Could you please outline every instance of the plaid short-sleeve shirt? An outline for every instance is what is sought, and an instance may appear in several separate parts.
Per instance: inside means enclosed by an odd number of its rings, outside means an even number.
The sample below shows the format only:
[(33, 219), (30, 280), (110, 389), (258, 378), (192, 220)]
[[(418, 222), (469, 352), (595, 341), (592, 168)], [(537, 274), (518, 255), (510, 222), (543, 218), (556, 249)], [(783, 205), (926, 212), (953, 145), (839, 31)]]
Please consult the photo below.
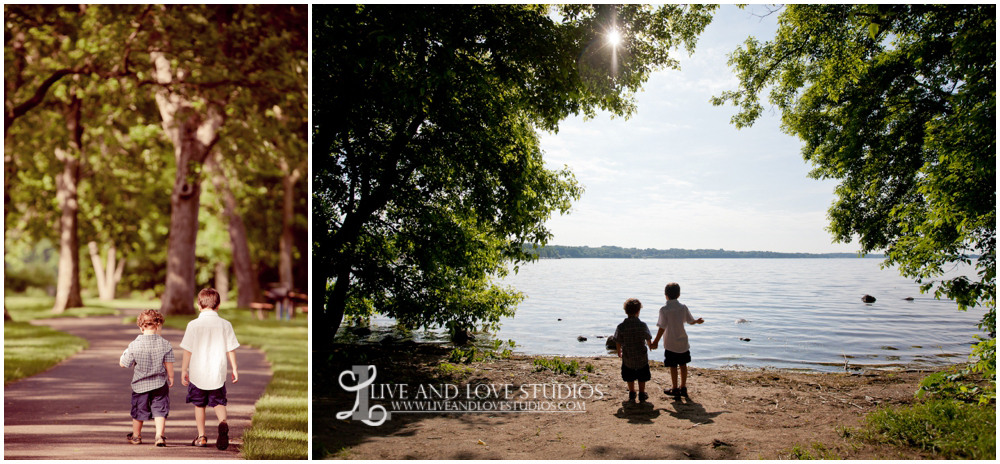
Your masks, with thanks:
[(154, 334), (150, 335), (140, 335), (129, 345), (120, 358), (120, 364), (129, 367), (134, 367), (133, 379), (131, 384), (134, 393), (144, 393), (161, 387), (167, 382), (168, 376), (164, 364), (166, 362), (175, 362), (174, 356), (171, 344), (159, 335)]
[(642, 322), (638, 317), (628, 317), (622, 323), (617, 326), (614, 336), (617, 343), (621, 345), (622, 351), (622, 359), (623, 365), (631, 369), (640, 369), (648, 365), (647, 348), (645, 342), (652, 339), (650, 331), (646, 323)]

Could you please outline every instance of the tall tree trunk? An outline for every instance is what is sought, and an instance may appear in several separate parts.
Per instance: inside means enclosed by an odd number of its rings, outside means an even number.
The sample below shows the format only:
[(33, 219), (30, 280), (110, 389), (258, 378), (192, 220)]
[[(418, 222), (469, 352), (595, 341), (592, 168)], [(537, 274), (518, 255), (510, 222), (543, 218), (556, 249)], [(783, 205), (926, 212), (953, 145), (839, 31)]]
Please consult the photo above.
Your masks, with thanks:
[(83, 307), (79, 276), (79, 247), (77, 229), (78, 200), (77, 195), (80, 176), (80, 164), (82, 157), (82, 126), (80, 122), (82, 102), (74, 96), (71, 103), (66, 106), (66, 122), (70, 137), (70, 151), (56, 148), (56, 156), (63, 164), (63, 171), (57, 178), (57, 198), (61, 208), (60, 229), (60, 253), (58, 270), (56, 299), (53, 309), (53, 313), (63, 313), (67, 308)]
[(282, 286), (290, 290), (294, 288), (293, 269), (293, 259), (294, 237), (293, 231), (294, 219), (294, 189), (295, 185), (301, 177), (305, 165), (300, 165), (293, 169), (290, 168), (286, 160), (282, 158), (279, 162), (283, 172), (283, 210), (283, 227), (280, 241), (279, 258), (279, 275)]
[(149, 54), (153, 64), (155, 82), (159, 83), (155, 96), (165, 132), (170, 134), (175, 150), (176, 172), (175, 181), (171, 196), (171, 222), (169, 231), (166, 286), (160, 309), (166, 314), (192, 314), (196, 312), (193, 304), (195, 296), (195, 251), (198, 226), (198, 213), (201, 190), (199, 169), (218, 137), (218, 131), (223, 122), (223, 116), (210, 103), (207, 110), (200, 111), (194, 108), (186, 96), (170, 91), (166, 85), (172, 83), (173, 77), (170, 62), (161, 52), (153, 52)]
[(243, 308), (249, 308), (251, 303), (260, 299), (260, 291), (257, 277), (253, 270), (245, 226), (241, 216), (237, 210), (236, 200), (228, 186), (228, 179), (213, 155), (206, 160), (206, 166), (212, 173), (212, 182), (223, 199), (224, 210), (228, 220), (228, 229), (230, 234), (234, 273), (236, 277), (237, 291), (237, 306)]
[(109, 245), (107, 253), (107, 261), (106, 266), (102, 266), (98, 246), (96, 242), (91, 241), (88, 245), (91, 259), (94, 269), (98, 287), (99, 300), (104, 301), (110, 301), (115, 299), (116, 293), (116, 288), (121, 279), (125, 263), (125, 259), (117, 260), (116, 248), (113, 242)]
[(216, 263), (215, 272), (215, 284), (214, 288), (220, 293), (220, 302), (223, 303), (228, 302), (229, 288), (229, 284), (228, 263), (220, 260)]

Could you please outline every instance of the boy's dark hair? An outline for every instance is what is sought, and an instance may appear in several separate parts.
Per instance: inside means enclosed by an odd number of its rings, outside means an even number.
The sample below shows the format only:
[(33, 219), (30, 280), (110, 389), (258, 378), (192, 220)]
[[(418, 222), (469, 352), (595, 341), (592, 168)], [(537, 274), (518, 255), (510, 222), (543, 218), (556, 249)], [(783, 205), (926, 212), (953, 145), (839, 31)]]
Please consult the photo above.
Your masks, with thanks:
[(219, 293), (214, 288), (203, 288), (198, 295), (198, 302), (202, 309), (203, 308), (217, 309), (221, 300)]
[(666, 285), (665, 290), (665, 294), (667, 298), (671, 299), (675, 299), (679, 298), (680, 294), (680, 288), (679, 284), (675, 282), (671, 282)]
[(164, 324), (164, 316), (156, 310), (148, 309), (141, 312), (137, 318), (137, 327), (144, 328), (148, 326), (156, 326)]
[(638, 313), (642, 307), (641, 303), (638, 299), (634, 298), (630, 298), (625, 301), (624, 305), (624, 309), (627, 315), (634, 315)]

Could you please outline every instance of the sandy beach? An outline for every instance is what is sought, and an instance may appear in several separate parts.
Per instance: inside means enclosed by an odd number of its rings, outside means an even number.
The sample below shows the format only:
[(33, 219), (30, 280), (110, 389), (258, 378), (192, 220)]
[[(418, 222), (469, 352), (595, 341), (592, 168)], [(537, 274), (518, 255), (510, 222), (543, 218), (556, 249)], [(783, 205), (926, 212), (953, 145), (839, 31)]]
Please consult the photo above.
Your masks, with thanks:
[[(313, 419), (314, 458), (386, 459), (783, 459), (806, 451), (810, 456), (861, 459), (930, 457), (909, 449), (863, 443), (845, 437), (844, 430), (858, 426), (865, 414), (881, 406), (911, 404), (920, 380), (928, 373), (917, 370), (838, 373), (805, 373), (768, 369), (722, 370), (691, 368), (688, 382), (689, 398), (676, 399), (663, 393), (670, 385), (670, 370), (651, 360), (652, 380), (645, 386), (651, 397), (645, 403), (628, 401), (627, 385), (620, 378), (620, 360), (612, 357), (563, 358), (567, 363), (576, 360), (581, 368), (574, 376), (537, 368), (534, 357), (516, 356), (501, 361), (447, 364), (449, 349), (434, 345), (398, 344), (359, 346), (340, 345), (314, 352)], [(340, 384), (357, 385), (358, 376), (341, 373), (357, 366), (375, 366), (377, 374), (365, 390), (369, 408), (380, 404), (393, 414), (380, 425), (372, 426), (350, 417), (340, 420), (335, 415), (358, 409), (359, 393), (345, 391)]]

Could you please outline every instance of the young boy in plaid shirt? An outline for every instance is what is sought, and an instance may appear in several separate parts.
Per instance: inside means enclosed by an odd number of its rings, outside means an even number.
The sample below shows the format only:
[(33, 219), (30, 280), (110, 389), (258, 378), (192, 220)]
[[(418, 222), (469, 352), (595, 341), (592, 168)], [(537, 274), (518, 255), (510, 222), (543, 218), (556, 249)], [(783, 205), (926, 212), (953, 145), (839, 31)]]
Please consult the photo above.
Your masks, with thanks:
[(648, 326), (638, 318), (642, 305), (638, 299), (628, 298), (624, 304), (624, 309), (628, 317), (622, 323), (617, 326), (614, 336), (616, 342), (618, 357), (622, 358), (621, 374), (624, 381), (628, 382), (629, 394), (629, 401), (634, 401), (637, 396), (635, 389), (635, 382), (638, 381), (638, 398), (640, 402), (645, 402), (648, 398), (645, 388), (645, 383), (650, 380), (651, 375), (648, 363), (647, 351), (652, 337)]
[(142, 333), (129, 345), (120, 358), (119, 363), (122, 368), (134, 368), (132, 384), (131, 415), (133, 419), (133, 431), (126, 436), (130, 444), (141, 444), (141, 432), (144, 421), (154, 420), (156, 433), (155, 438), (155, 447), (166, 447), (166, 439), (164, 435), (165, 421), (169, 411), (169, 388), (174, 384), (174, 356), (171, 344), (159, 335), (164, 321), (163, 317), (157, 310), (145, 310), (137, 317), (137, 324)]

